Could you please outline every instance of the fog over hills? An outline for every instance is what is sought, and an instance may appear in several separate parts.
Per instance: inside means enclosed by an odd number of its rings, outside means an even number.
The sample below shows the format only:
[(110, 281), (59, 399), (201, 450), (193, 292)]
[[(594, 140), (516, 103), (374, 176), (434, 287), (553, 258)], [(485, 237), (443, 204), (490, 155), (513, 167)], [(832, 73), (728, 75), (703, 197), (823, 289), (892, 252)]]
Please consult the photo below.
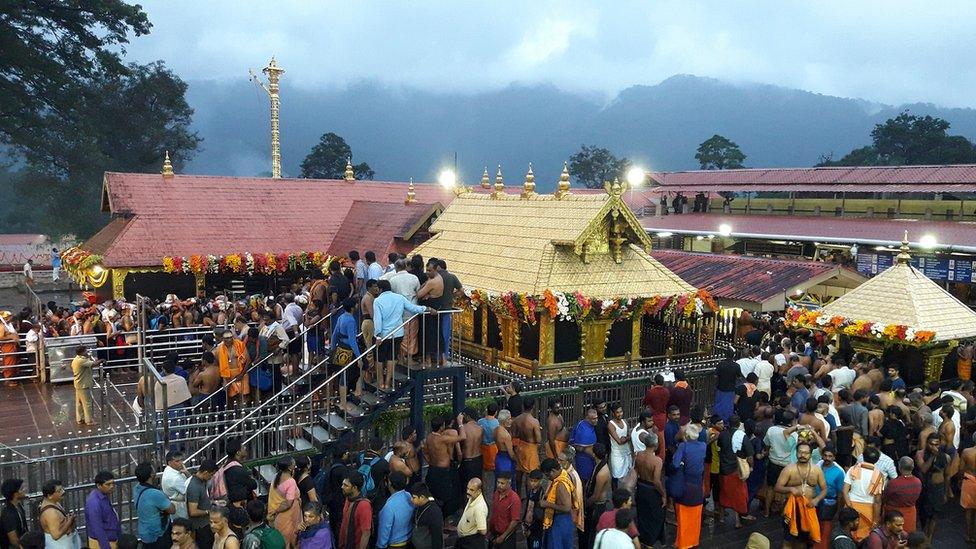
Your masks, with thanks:
[[(476, 94), (442, 93), (387, 87), (366, 81), (343, 89), (311, 90), (288, 87), (286, 74), (282, 91), (281, 125), (284, 174), (297, 177), (300, 162), (323, 133), (331, 131), (345, 137), (358, 161), (367, 161), (376, 172), (376, 179), (431, 181), (443, 166), (453, 166), (455, 152), (465, 182), (477, 183), (484, 165), (493, 173), (500, 162), (508, 184), (519, 184), (531, 160), (540, 192), (553, 189), (564, 160), (583, 144), (606, 147), (653, 170), (697, 169), (694, 153), (699, 143), (718, 132), (738, 143), (747, 156), (748, 167), (812, 166), (822, 154), (833, 152), (835, 158), (869, 142), (872, 126), (905, 110), (946, 118), (952, 125), (950, 132), (976, 140), (976, 110), (944, 108), (928, 104), (893, 106), (760, 84), (736, 84), (686, 75), (674, 76), (654, 86), (632, 86), (610, 100), (566, 92), (550, 86), (515, 86)], [(242, 81), (190, 81), (188, 100), (195, 110), (194, 126), (204, 138), (201, 151), (185, 170), (190, 173), (253, 176), (270, 170), (267, 96), (252, 84)]]

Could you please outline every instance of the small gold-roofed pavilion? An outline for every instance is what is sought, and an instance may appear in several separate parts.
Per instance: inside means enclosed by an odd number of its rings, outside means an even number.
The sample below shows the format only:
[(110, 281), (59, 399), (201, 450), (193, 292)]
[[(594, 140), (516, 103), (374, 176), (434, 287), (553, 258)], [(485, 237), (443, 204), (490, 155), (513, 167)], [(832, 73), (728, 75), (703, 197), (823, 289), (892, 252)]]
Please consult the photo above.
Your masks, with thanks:
[[(807, 316), (800, 323), (814, 329), (823, 329), (848, 336), (855, 351), (882, 358), (883, 364), (898, 363), (902, 369), (902, 376), (910, 383), (937, 381), (942, 378), (944, 360), (961, 341), (976, 338), (976, 313), (912, 265), (907, 232), (894, 265), (825, 306), (820, 311), (804, 313), (810, 315), (816, 314), (817, 318), (811, 322), (812, 316)], [(838, 329), (832, 329), (833, 324), (839, 324)]]
[[(674, 352), (674, 342), (661, 341), (655, 346), (646, 342), (645, 317), (658, 315), (660, 338), (672, 337), (679, 324), (699, 335), (702, 331), (701, 315), (683, 313), (702, 308), (698, 291), (650, 256), (651, 240), (622, 199), (619, 184), (604, 194), (575, 194), (543, 195), (525, 191), (519, 195), (496, 192), (490, 194), (466, 193), (457, 197), (430, 228), (433, 236), (414, 251), (425, 258), (434, 257), (445, 260), (449, 270), (460, 278), (470, 298), (457, 324), (466, 351), (524, 374), (539, 376), (567, 375), (580, 370), (580, 363), (601, 363), (616, 358), (622, 368), (627, 360)], [(697, 338), (692, 352), (700, 351)], [(680, 296), (681, 310), (674, 314)], [(658, 305), (669, 303), (668, 312)], [(669, 333), (664, 318), (671, 322)]]

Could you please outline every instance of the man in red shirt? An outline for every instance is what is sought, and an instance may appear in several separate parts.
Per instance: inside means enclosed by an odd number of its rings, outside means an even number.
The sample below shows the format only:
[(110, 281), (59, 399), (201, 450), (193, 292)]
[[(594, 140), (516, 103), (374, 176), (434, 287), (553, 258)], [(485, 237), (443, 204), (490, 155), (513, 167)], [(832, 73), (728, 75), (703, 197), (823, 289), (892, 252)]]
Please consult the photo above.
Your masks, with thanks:
[(663, 433), (665, 424), (667, 420), (667, 410), (670, 398), (670, 392), (664, 385), (664, 378), (662, 374), (656, 374), (653, 380), (654, 385), (647, 390), (643, 402), (644, 406), (650, 410), (656, 427), (659, 433)]
[(358, 470), (348, 472), (340, 487), (346, 499), (343, 508), (339, 534), (336, 540), (338, 549), (367, 549), (371, 535), (372, 525), (372, 511), (370, 502), (360, 494), (366, 480)]
[(496, 480), (496, 490), (493, 495), (488, 524), (490, 538), (493, 542), (492, 547), (503, 549), (516, 549), (516, 539), (515, 530), (521, 519), (521, 501), (518, 495), (511, 488), (511, 472), (498, 472)]
[[(607, 528), (614, 528), (617, 511), (621, 509), (632, 509), (633, 501), (630, 491), (623, 488), (619, 488), (611, 493), (611, 499), (614, 509), (602, 513), (598, 521), (595, 531), (595, 533)], [(631, 522), (625, 532), (633, 539), (637, 539), (639, 535), (635, 522)]]
[(905, 456), (899, 460), (898, 467), (899, 476), (889, 482), (885, 488), (882, 500), (884, 504), (885, 511), (897, 511), (902, 514), (904, 521), (903, 529), (908, 535), (917, 529), (916, 516), (916, 503), (922, 491), (922, 482), (912, 474), (915, 466), (913, 458)]

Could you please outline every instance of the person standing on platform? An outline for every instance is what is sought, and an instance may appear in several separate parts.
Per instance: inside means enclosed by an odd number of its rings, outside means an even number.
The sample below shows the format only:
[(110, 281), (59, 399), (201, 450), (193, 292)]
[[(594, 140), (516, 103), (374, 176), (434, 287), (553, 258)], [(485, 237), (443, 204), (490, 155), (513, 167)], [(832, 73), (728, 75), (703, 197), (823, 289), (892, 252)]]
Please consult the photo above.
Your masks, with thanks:
[(463, 422), (458, 429), (465, 431), (465, 440), (460, 444), (461, 452), (460, 477), (461, 485), (467, 485), (468, 481), (474, 478), (483, 479), (483, 466), (482, 445), (484, 432), (481, 426), (477, 423), (479, 419), (477, 411), (470, 407), (466, 407), (462, 412)]
[(94, 386), (93, 377), (93, 367), (102, 363), (104, 359), (94, 360), (90, 357), (86, 346), (81, 345), (76, 348), (76, 355), (72, 361), (71, 366), (74, 379), (73, 383), (75, 395), (75, 416), (77, 425), (94, 425), (92, 417), (92, 390)]
[[(466, 432), (462, 429), (458, 431), (446, 428), (447, 418), (443, 417), (436, 417), (431, 420), (430, 431), (424, 442), (423, 447), (428, 467), (425, 481), (440, 504), (445, 516), (450, 517), (455, 515), (459, 511), (460, 507), (458, 499), (460, 495), (458, 469), (452, 462), (452, 458), (456, 444), (461, 443), (466, 439)], [(463, 424), (463, 414), (459, 414), (457, 418), (457, 425)]]
[(494, 474), (495, 468), (495, 462), (498, 450), (495, 440), (495, 432), (499, 425), (499, 421), (496, 417), (498, 410), (498, 405), (492, 402), (487, 405), (485, 417), (479, 419), (477, 423), (482, 429), (481, 451), (482, 459), (483, 480), (487, 486), (494, 486), (495, 482)]
[(52, 274), (52, 281), (56, 282), (60, 280), (60, 271), (62, 263), (61, 257), (58, 248), (54, 247), (51, 254)]

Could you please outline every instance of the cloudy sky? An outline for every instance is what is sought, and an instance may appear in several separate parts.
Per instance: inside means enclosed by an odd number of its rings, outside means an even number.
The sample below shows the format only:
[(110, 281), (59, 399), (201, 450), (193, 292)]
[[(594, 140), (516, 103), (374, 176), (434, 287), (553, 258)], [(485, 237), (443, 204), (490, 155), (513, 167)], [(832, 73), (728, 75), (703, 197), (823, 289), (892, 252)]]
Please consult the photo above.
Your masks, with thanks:
[(129, 58), (141, 61), (163, 59), (185, 79), (240, 78), (251, 68), (260, 69), (274, 53), (291, 84), (312, 88), (342, 86), (361, 79), (433, 90), (474, 91), (520, 83), (551, 83), (562, 88), (603, 94), (607, 97), (632, 84), (655, 84), (674, 74), (685, 73), (734, 81), (767, 83), (894, 104), (924, 100), (946, 106), (976, 107), (976, 32), (976, 1), (956, 0), (906, 2), (894, 1), (618, 1), (538, 0), (475, 2), (428, 0), (375, 2), (304, 0), (276, 0), (272, 2), (217, 0), (142, 0), (154, 27), (151, 35), (136, 39), (128, 46)]

